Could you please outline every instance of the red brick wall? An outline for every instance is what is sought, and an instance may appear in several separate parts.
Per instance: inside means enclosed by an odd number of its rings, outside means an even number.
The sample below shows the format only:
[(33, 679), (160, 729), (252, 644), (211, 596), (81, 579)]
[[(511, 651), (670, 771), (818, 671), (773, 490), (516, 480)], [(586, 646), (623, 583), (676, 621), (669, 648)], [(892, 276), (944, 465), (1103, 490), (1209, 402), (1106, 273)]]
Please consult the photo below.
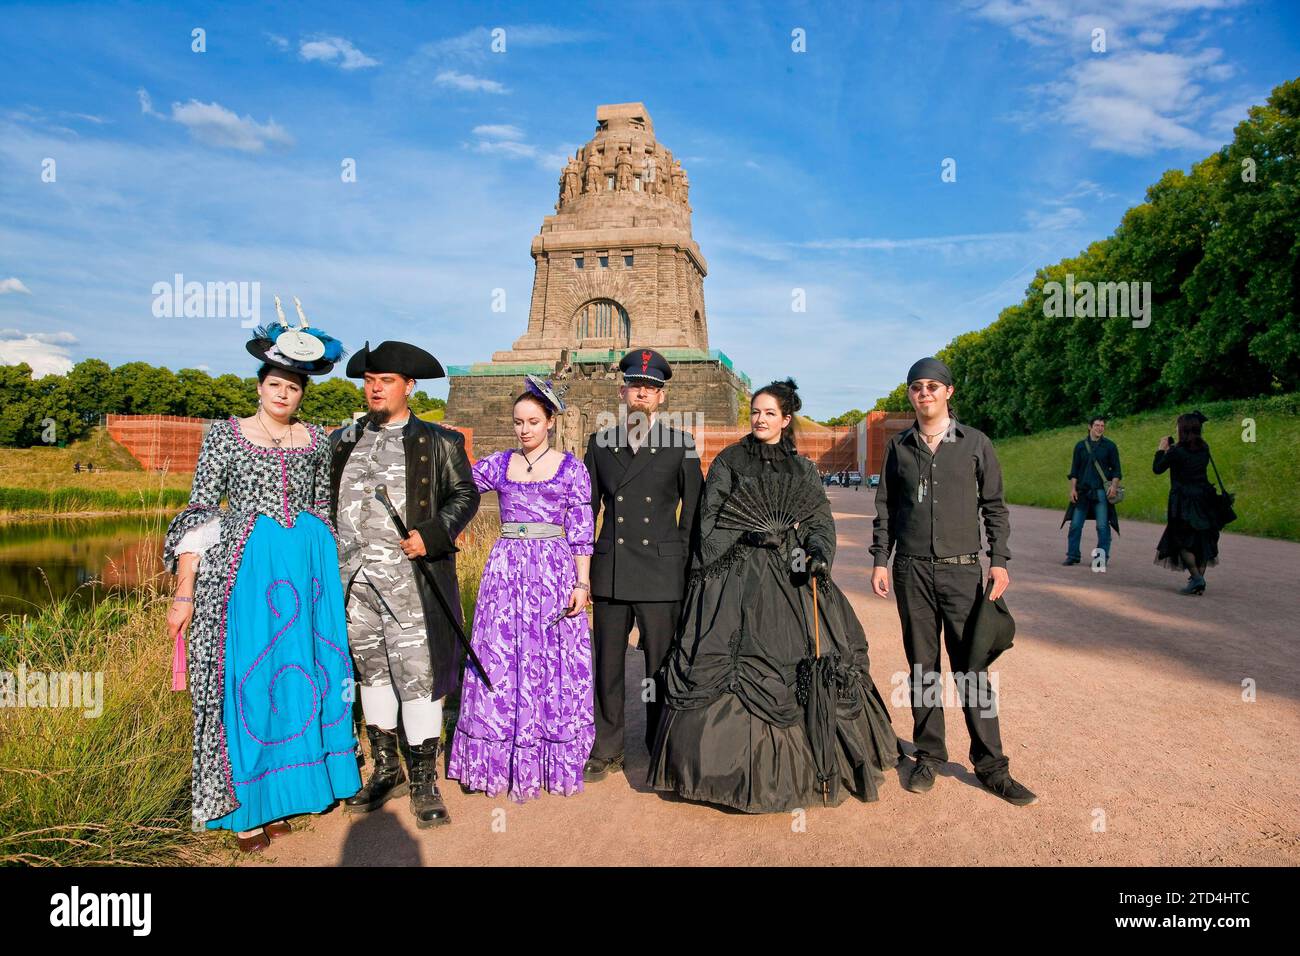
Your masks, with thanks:
[[(173, 472), (193, 472), (196, 467), (203, 437), (210, 420), (177, 416), (151, 415), (107, 415), (107, 428), (110, 436), (125, 447), (147, 470), (167, 470)], [(473, 463), (473, 430), (444, 423), (438, 423), (464, 434), (466, 452)], [(340, 426), (326, 427), (327, 434)]]
[(106, 417), (109, 436), (122, 445), (148, 470), (166, 470), (174, 472), (192, 472), (196, 465), (205, 429), (210, 420), (177, 416), (157, 415), (110, 415)]

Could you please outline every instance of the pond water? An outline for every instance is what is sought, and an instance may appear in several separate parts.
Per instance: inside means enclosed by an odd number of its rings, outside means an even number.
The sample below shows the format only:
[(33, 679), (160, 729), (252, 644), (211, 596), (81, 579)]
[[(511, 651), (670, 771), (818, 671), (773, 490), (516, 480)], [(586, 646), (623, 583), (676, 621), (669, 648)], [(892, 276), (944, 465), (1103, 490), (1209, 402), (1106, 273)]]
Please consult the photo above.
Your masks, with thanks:
[(0, 613), (30, 613), (73, 594), (76, 600), (89, 602), (93, 596), (110, 589), (135, 589), (162, 571), (161, 550), (167, 517), (159, 515), (139, 515), (92, 519), (59, 519), (0, 523)]

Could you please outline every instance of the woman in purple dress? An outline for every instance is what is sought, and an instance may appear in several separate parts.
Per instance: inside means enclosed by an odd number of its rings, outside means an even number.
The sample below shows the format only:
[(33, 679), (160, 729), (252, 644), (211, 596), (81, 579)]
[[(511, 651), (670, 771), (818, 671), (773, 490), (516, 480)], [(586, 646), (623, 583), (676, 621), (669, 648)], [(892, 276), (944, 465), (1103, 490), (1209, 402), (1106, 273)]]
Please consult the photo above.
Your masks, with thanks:
[(466, 670), (457, 725), (448, 760), (447, 776), (493, 797), (505, 791), (517, 803), (540, 795), (541, 790), (567, 795), (583, 790), (582, 771), (595, 739), (590, 632), (585, 610), (589, 597), (589, 568), (594, 532), (589, 475), (581, 459), (550, 447), (549, 430), (564, 407), (547, 382), (528, 376), (528, 389), (514, 403), (514, 427), (521, 448), (490, 455), (472, 467), (478, 490), (498, 492), (503, 532), (487, 559), (474, 612), (472, 643), (493, 685), (490, 691), (474, 671)]

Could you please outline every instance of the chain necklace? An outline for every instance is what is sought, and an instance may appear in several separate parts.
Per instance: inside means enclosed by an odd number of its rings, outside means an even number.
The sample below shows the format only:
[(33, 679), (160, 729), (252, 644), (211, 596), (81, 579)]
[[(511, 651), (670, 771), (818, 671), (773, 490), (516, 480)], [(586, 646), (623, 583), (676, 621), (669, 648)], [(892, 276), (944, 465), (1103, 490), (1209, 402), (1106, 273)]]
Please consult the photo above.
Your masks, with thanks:
[(260, 424), (272, 442), (275, 448), (279, 449), (286, 438), (290, 439), (290, 448), (293, 448), (292, 436), (293, 426), (291, 422), (286, 433), (278, 438), (273, 436), (261, 417), (261, 408), (260, 403), (256, 415)]
[(530, 474), (533, 470), (533, 465), (546, 455), (551, 449), (549, 445), (546, 448), (537, 458), (530, 461), (522, 449), (519, 452), (524, 459), (527, 465), (526, 471)]
[(951, 426), (951, 419), (941, 430), (933, 434), (928, 434), (923, 431), (918, 424), (918, 430), (927, 441), (928, 442), (933, 441), (944, 435), (948, 431)]

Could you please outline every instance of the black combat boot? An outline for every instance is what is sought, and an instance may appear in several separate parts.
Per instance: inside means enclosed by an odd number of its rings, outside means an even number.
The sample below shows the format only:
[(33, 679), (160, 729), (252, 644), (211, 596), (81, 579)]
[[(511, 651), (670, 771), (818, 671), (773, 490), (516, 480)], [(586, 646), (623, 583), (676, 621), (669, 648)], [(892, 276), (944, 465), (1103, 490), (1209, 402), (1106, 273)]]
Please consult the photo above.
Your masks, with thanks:
[(407, 743), (407, 756), (411, 779), (410, 802), (411, 811), (417, 820), (417, 828), (424, 829), (450, 824), (451, 820), (437, 784), (438, 775), (437, 766), (439, 750), (439, 738), (433, 737), (418, 745)]
[(373, 771), (364, 786), (353, 796), (344, 801), (345, 813), (367, 813), (378, 808), (390, 799), (405, 795), (409, 789), (399, 756), (398, 747), (398, 736), (396, 732), (385, 731), (374, 725), (366, 725), (374, 764)]

